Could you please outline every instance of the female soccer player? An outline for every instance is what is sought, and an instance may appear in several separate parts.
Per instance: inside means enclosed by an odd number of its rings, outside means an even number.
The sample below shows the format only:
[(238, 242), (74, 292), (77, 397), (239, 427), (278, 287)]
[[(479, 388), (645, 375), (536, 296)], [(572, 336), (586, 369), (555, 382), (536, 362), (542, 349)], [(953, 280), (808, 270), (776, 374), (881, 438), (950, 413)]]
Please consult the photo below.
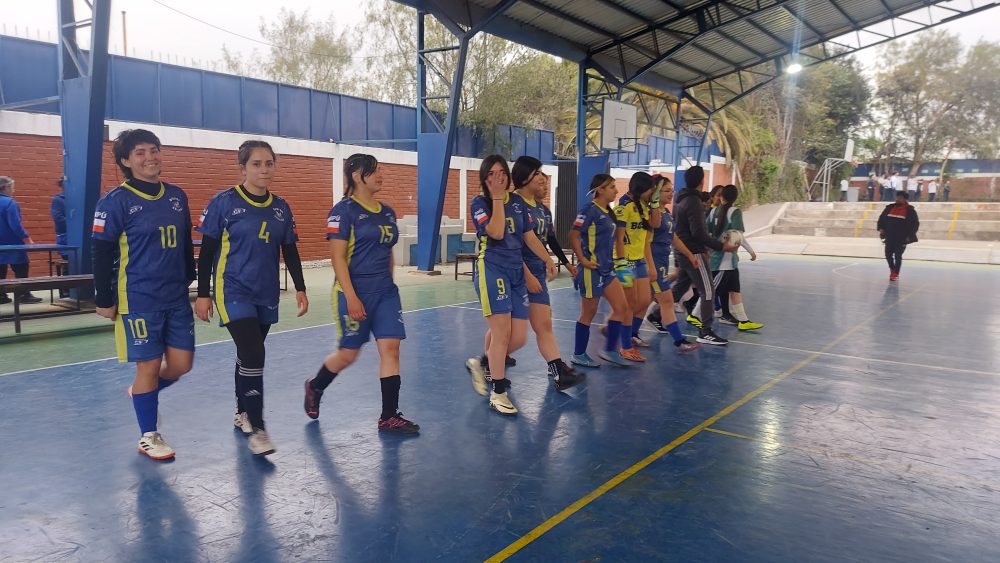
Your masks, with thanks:
[[(552, 262), (547, 258), (543, 261), (526, 245), (522, 250), (529, 305), (529, 322), (535, 334), (539, 351), (548, 364), (548, 372), (556, 387), (561, 390), (571, 387), (581, 381), (580, 375), (562, 361), (552, 325), (552, 315), (548, 285), (547, 264)], [(548, 194), (549, 178), (542, 170), (542, 162), (530, 156), (521, 156), (515, 162), (511, 170), (511, 178), (517, 195), (522, 198), (528, 212), (532, 216), (535, 235), (554, 252), (561, 263), (565, 265), (572, 275), (576, 275), (576, 268), (569, 263), (556, 237), (551, 211), (544, 205), (543, 200)]]
[(256, 455), (269, 455), (276, 450), (266, 432), (263, 417), (263, 370), (265, 362), (265, 339), (270, 327), (278, 321), (279, 288), (279, 252), (283, 257), (294, 284), (299, 317), (307, 313), (308, 305), (300, 257), (296, 246), (297, 232), (291, 209), (285, 200), (268, 191), (276, 170), (277, 157), (269, 144), (263, 141), (246, 141), (239, 148), (237, 159), (243, 178), (243, 183), (219, 193), (210, 201), (201, 218), (199, 230), (203, 237), (199, 260), (198, 298), (195, 307), (196, 315), (206, 323), (213, 315), (212, 283), (214, 271), (214, 304), (218, 311), (221, 325), (229, 330), (237, 349), (235, 375), (236, 413), (233, 424), (249, 437), (248, 447)]
[[(482, 194), (473, 199), (471, 206), (472, 217), (477, 230), (479, 255), (473, 281), (489, 328), (485, 337), (485, 347), (492, 384), (489, 406), (504, 416), (518, 413), (507, 393), (510, 384), (505, 375), (505, 357), (525, 344), (529, 306), (522, 249), (526, 245), (544, 264), (546, 276), (553, 277), (556, 270), (543, 245), (534, 232), (534, 222), (525, 202), (519, 195), (511, 193), (510, 171), (505, 159), (498, 155), (490, 155), (483, 160), (479, 173)], [(478, 358), (471, 358), (465, 363), (471, 374), (474, 390), (481, 395), (486, 395), (486, 373)]]
[[(97, 204), (92, 229), (96, 313), (115, 322), (116, 345), (119, 361), (136, 363), (136, 375), (129, 389), (140, 430), (138, 450), (153, 459), (161, 460), (175, 457), (175, 452), (163, 439), (157, 428), (158, 394), (191, 369), (194, 355), (194, 322), (187, 288), (195, 276), (190, 213), (186, 194), (177, 186), (161, 181), (160, 140), (149, 130), (135, 129), (121, 132), (113, 143), (113, 157), (127, 180), (103, 197)], [(117, 282), (113, 281), (117, 261)]]
[(305, 381), (304, 410), (311, 419), (318, 419), (320, 402), (324, 392), (338, 374), (355, 362), (363, 345), (374, 335), (380, 357), (379, 374), (383, 407), (377, 424), (378, 432), (413, 434), (419, 433), (419, 425), (404, 418), (398, 408), (401, 383), (399, 354), (400, 342), (406, 337), (399, 291), (393, 279), (392, 247), (398, 242), (399, 234), (395, 212), (375, 197), (383, 188), (382, 169), (374, 156), (367, 154), (353, 154), (344, 163), (345, 184), (344, 198), (331, 209), (327, 224), (327, 237), (331, 242), (332, 264), (336, 280), (333, 290), (333, 310), (340, 348), (326, 357), (315, 377)]
[(572, 363), (592, 368), (600, 366), (586, 353), (590, 335), (590, 326), (597, 311), (601, 297), (605, 298), (613, 308), (607, 324), (605, 348), (599, 355), (604, 360), (619, 365), (628, 365), (618, 350), (623, 330), (630, 336), (630, 327), (623, 326), (631, 316), (622, 285), (615, 271), (617, 267), (612, 258), (615, 242), (616, 221), (609, 209), (610, 204), (617, 194), (614, 179), (606, 174), (596, 174), (591, 183), (592, 201), (581, 210), (574, 222), (570, 242), (580, 267), (575, 282), (582, 296), (580, 316), (576, 325), (575, 348)]
[(668, 273), (672, 246), (676, 246), (692, 263), (696, 259), (679, 239), (674, 236), (673, 218), (666, 208), (659, 205), (660, 200), (672, 201), (674, 189), (671, 180), (663, 176), (654, 175), (653, 180), (658, 185), (654, 189), (654, 195), (651, 201), (651, 222), (654, 227), (652, 237), (647, 237), (647, 259), (652, 269), (651, 276), (651, 288), (658, 307), (645, 318), (660, 332), (670, 334), (678, 351), (682, 353), (697, 349), (700, 345), (688, 341), (682, 334), (676, 319), (674, 304)]
[[(740, 331), (758, 330), (765, 325), (749, 320), (745, 311), (740, 290), (740, 282), (737, 251), (728, 252), (713, 250), (710, 259), (710, 267), (714, 277), (714, 286), (722, 308), (721, 324), (738, 325)], [(713, 209), (707, 222), (709, 228), (715, 237), (721, 240), (727, 231), (734, 230), (742, 232), (745, 230), (741, 210), (734, 205), (738, 195), (738, 188), (731, 184), (726, 186), (719, 192), (721, 204)], [(752, 262), (757, 259), (757, 255), (743, 236), (740, 243), (750, 254)]]
[(639, 331), (651, 300), (649, 271), (646, 259), (646, 238), (650, 234), (649, 205), (654, 193), (654, 184), (651, 176), (644, 172), (636, 172), (630, 180), (628, 192), (622, 196), (614, 210), (616, 220), (615, 267), (624, 288), (625, 295), (632, 313), (630, 324), (621, 335), (622, 357), (631, 361), (642, 362), (646, 360), (634, 346), (648, 347), (650, 345), (639, 337)]

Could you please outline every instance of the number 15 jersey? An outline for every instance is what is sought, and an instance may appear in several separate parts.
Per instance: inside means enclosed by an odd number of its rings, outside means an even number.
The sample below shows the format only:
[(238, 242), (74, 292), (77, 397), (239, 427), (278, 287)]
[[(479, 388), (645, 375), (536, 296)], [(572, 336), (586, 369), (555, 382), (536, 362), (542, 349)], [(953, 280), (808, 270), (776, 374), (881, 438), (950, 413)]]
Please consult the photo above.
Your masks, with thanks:
[(350, 280), (356, 293), (372, 293), (395, 286), (392, 276), (392, 247), (398, 242), (399, 234), (395, 213), (390, 206), (376, 202), (375, 208), (369, 208), (352, 196), (341, 200), (329, 212), (327, 226), (327, 239), (347, 240), (347, 258)]

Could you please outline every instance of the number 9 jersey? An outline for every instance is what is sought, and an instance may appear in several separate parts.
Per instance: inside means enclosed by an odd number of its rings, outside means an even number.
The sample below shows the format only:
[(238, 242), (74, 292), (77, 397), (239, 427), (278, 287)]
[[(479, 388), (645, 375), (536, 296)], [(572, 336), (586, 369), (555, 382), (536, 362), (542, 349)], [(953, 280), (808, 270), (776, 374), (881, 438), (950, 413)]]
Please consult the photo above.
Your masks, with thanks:
[(124, 315), (131, 311), (146, 312), (164, 311), (183, 305), (190, 307), (188, 300), (188, 266), (190, 249), (186, 243), (190, 235), (192, 223), (186, 194), (177, 186), (160, 182), (159, 192), (153, 195), (146, 194), (125, 182), (105, 195), (97, 204), (92, 231), (93, 239), (118, 243), (117, 301), (118, 313)]

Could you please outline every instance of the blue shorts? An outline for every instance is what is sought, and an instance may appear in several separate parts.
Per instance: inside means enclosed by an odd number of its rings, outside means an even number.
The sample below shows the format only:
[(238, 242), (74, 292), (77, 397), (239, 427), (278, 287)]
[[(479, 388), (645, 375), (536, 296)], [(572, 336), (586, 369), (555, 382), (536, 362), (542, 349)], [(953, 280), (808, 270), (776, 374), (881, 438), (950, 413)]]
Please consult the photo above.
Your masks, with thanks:
[(652, 292), (655, 294), (671, 290), (672, 286), (668, 279), (669, 267), (668, 269), (669, 259), (668, 257), (661, 262), (653, 258), (659, 264), (663, 264), (656, 268), (655, 276), (652, 280), (651, 285)]
[(161, 358), (167, 348), (172, 348), (193, 351), (195, 345), (193, 312), (190, 305), (186, 304), (171, 309), (146, 313), (136, 312), (118, 315), (115, 322), (115, 335), (117, 354), (120, 362), (138, 362)]
[(575, 285), (583, 298), (600, 298), (603, 294), (603, 288), (607, 287), (611, 282), (617, 279), (613, 271), (602, 272), (598, 270), (593, 270), (579, 266), (577, 275), (574, 279)]
[(634, 261), (630, 261), (634, 272), (635, 279), (644, 278), (649, 278), (649, 271), (647, 262), (644, 258)]
[(219, 323), (221, 327), (233, 321), (248, 318), (257, 318), (260, 325), (272, 325), (277, 323), (279, 319), (278, 310), (278, 305), (271, 306), (261, 305), (237, 301), (228, 301), (223, 303), (215, 302), (219, 315)]
[(334, 285), (332, 304), (339, 345), (340, 348), (359, 349), (368, 342), (372, 333), (376, 340), (387, 339), (406, 339), (400, 295), (397, 286), (394, 284), (382, 290), (371, 293), (357, 293), (365, 310), (366, 318), (360, 322), (350, 318), (346, 296), (338, 285)]
[(479, 258), (474, 276), (474, 284), (485, 318), (495, 314), (511, 314), (512, 318), (528, 320), (529, 299), (526, 287), (523, 267), (510, 269), (499, 267)]
[(547, 272), (543, 264), (542, 266), (529, 267), (529, 271), (534, 275), (541, 285), (542, 291), (538, 293), (534, 293), (528, 292), (528, 300), (530, 304), (550, 305), (550, 300), (549, 291), (547, 285)]

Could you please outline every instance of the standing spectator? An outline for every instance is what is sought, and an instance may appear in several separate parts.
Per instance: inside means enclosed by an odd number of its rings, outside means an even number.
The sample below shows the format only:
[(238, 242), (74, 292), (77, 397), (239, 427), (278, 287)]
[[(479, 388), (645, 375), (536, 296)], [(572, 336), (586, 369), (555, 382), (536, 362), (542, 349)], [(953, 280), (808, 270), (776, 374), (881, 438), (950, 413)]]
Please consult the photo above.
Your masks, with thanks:
[(887, 201), (889, 198), (888, 194), (890, 189), (890, 181), (889, 176), (886, 172), (882, 177), (880, 181), (880, 194), (879, 201)]
[(927, 186), (928, 198), (928, 202), (934, 202), (936, 199), (937, 183), (935, 179), (931, 179)]
[(882, 199), (885, 201), (890, 201), (895, 193), (900, 190), (904, 189), (898, 171), (894, 171), (889, 179), (889, 190), (887, 190), (886, 196)]
[(915, 200), (917, 192), (917, 182), (916, 178), (912, 177), (908, 177), (906, 181), (906, 189), (908, 196), (908, 200)]
[(918, 180), (916, 188), (916, 201), (920, 201), (920, 199), (922, 196), (923, 188), (924, 188), (923, 184), (923, 180), (921, 179), (922, 180)]
[(877, 227), (879, 233), (885, 244), (885, 256), (890, 269), (890, 281), (898, 280), (902, 260), (902, 256), (907, 244), (917, 242), (916, 234), (919, 227), (919, 220), (915, 209), (908, 203), (908, 192), (900, 190), (896, 194), (896, 202), (885, 207), (878, 220)]
[[(11, 245), (34, 244), (29, 233), (22, 227), (20, 209), (13, 197), (15, 190), (15, 184), (14, 179), (8, 176), (0, 176), (0, 245)], [(26, 252), (0, 253), (0, 279), (6, 278), (8, 266), (12, 269), (15, 278), (28, 278), (29, 266), (29, 260)], [(28, 292), (19, 292), (14, 296), (21, 303), (40, 303), (42, 299), (34, 296)], [(0, 293), (0, 304), (12, 303), (6, 293)]]
[(875, 188), (877, 184), (875, 174), (870, 174), (867, 184), (868, 201), (872, 202), (875, 201), (874, 196), (875, 192)]
[(951, 192), (950, 180), (946, 180), (943, 189), (943, 201), (947, 203), (950, 199), (950, 190)]
[(849, 184), (847, 179), (842, 179), (840, 182), (840, 199), (839, 201), (843, 202), (847, 201), (847, 195)]
[[(64, 188), (64, 179), (61, 179), (56, 182), (60, 190), (52, 199), (50, 206), (50, 214), (53, 220), (55, 233), (56, 244), (63, 245), (67, 244), (67, 235), (66, 208)], [(56, 275), (67, 275), (67, 264), (61, 261), (55, 268)], [(69, 291), (65, 289), (59, 289), (60, 298), (64, 298), (69, 296)], [(59, 253), (63, 260), (68, 260), (68, 254), (64, 253)]]

